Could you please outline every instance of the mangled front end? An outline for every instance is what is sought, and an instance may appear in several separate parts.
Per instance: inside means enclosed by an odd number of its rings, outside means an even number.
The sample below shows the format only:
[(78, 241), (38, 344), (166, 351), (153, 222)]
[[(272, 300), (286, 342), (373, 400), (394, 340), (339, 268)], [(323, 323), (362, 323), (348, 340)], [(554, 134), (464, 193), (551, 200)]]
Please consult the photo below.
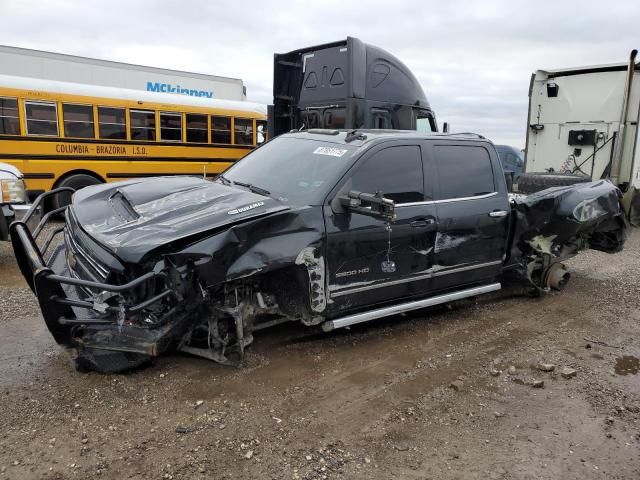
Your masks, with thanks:
[(621, 192), (608, 181), (601, 181), (547, 189), (527, 196), (516, 196), (512, 201), (514, 216), (514, 222), (511, 261), (525, 278), (539, 290), (562, 289), (569, 277), (567, 269), (561, 262), (575, 255), (581, 250), (590, 249), (611, 253), (619, 252), (623, 247), (627, 234), (628, 223), (621, 202)]
[[(137, 367), (167, 351), (181, 351), (197, 355), (225, 364), (239, 364), (254, 331), (294, 319), (313, 325), (321, 303), (310, 301), (324, 280), (312, 281), (321, 277), (320, 234), (313, 225), (321, 224), (315, 216), (321, 214), (310, 209), (300, 212), (273, 204), (260, 205), (241, 215), (229, 206), (238, 202), (237, 194), (214, 184), (208, 187), (218, 200), (208, 198), (207, 205), (219, 204), (208, 213), (219, 220), (207, 231), (191, 227), (189, 236), (176, 235), (168, 228), (169, 220), (153, 224), (166, 230), (163, 239), (156, 238), (156, 247), (143, 251), (152, 240), (139, 241), (146, 231), (137, 224), (137, 234), (128, 238), (128, 248), (115, 253), (105, 247), (109, 242), (103, 226), (100, 243), (85, 231), (91, 225), (78, 222), (76, 214), (90, 199), (68, 208), (64, 228), (55, 229), (40, 247), (35, 244), (40, 228), (32, 233), (25, 224), (17, 225), (12, 234), (19, 264), (37, 296), (47, 325), (57, 342), (71, 350), (77, 369), (105, 372), (119, 372)], [(65, 240), (55, 245), (55, 233), (62, 233)], [(124, 243), (124, 227), (118, 226), (119, 240)], [(179, 222), (188, 216), (182, 210)], [(159, 229), (153, 236), (163, 236)]]

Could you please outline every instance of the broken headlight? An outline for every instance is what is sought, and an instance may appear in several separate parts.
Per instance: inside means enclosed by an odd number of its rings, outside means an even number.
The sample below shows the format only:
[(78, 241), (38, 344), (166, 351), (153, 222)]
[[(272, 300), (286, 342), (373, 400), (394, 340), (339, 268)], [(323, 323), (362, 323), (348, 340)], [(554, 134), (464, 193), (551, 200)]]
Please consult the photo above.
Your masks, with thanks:
[(5, 179), (0, 181), (2, 203), (24, 203), (26, 198), (26, 192), (24, 183), (22, 179)]

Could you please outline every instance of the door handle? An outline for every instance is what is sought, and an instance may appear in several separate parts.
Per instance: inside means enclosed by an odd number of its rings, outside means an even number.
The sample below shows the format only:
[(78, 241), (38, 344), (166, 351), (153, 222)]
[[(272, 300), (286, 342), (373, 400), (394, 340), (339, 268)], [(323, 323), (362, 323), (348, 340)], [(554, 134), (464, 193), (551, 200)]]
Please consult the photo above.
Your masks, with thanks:
[(508, 212), (504, 210), (495, 210), (489, 213), (490, 218), (491, 217), (503, 217), (507, 216)]
[(410, 227), (417, 228), (422, 228), (426, 227), (435, 223), (435, 219), (433, 218), (425, 218), (423, 219), (419, 219), (414, 221), (410, 223)]

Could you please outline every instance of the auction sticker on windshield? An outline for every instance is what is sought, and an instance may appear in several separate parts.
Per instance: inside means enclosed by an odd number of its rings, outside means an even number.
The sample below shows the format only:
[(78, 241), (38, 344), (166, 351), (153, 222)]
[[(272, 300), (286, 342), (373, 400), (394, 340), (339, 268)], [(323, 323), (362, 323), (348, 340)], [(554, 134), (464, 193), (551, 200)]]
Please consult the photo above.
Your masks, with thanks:
[(321, 155), (325, 155), (337, 157), (342, 157), (347, 151), (347, 149), (343, 149), (327, 147), (318, 147), (312, 152), (315, 154)]

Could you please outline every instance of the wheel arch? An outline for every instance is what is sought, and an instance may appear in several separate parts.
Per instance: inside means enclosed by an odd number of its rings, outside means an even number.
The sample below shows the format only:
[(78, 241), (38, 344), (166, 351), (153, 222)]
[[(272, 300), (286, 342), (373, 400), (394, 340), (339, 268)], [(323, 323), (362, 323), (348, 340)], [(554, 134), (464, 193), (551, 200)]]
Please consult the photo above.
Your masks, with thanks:
[(94, 171), (86, 169), (73, 169), (65, 173), (56, 179), (53, 185), (53, 188), (57, 188), (63, 181), (75, 175), (88, 175), (94, 177), (102, 183), (106, 183), (106, 180), (102, 176), (98, 174)]

